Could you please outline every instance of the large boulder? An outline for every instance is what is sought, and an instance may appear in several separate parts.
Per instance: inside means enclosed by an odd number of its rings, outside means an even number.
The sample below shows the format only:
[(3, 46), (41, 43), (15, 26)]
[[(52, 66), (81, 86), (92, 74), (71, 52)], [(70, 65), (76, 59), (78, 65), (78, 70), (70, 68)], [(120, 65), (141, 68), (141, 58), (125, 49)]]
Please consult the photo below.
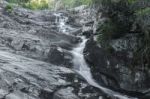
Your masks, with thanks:
[(148, 93), (144, 95), (141, 99), (150, 99), (150, 93)]
[(103, 49), (101, 49), (97, 46), (95, 41), (94, 41), (92, 37), (88, 42), (87, 40), (86, 46), (84, 50), (85, 59), (89, 62), (87, 63), (90, 63), (97, 66), (99, 65), (100, 66), (105, 67), (107, 64), (105, 60), (106, 58), (106, 54), (105, 54)]
[(84, 26), (82, 32), (82, 34), (88, 38), (92, 36), (93, 34), (93, 28), (89, 26)]
[[(139, 90), (138, 91), (144, 90), (150, 87), (149, 82), (146, 80), (149, 79), (149, 70), (148, 68), (144, 70), (143, 70), (142, 66), (138, 66), (138, 65), (135, 67), (131, 66), (136, 64), (133, 64), (134, 57), (135, 53), (134, 53), (138, 47), (138, 45), (137, 43), (139, 39), (137, 34), (132, 34), (128, 35), (125, 35), (124, 37), (117, 39), (113, 40), (110, 42), (110, 46), (114, 49), (114, 53), (111, 54), (111, 59), (109, 55), (109, 59), (111, 65), (112, 64), (114, 69), (115, 67), (118, 77), (121, 80), (118, 80), (120, 84), (121, 88), (125, 89), (126, 90), (135, 91)], [(114, 62), (114, 59), (118, 61)]]
[(73, 57), (70, 55), (72, 54), (67, 51), (61, 48), (54, 45), (53, 44), (50, 48), (50, 50), (48, 54), (48, 58), (49, 62), (53, 63), (51, 64), (59, 65), (59, 66), (63, 65), (67, 67), (70, 67), (72, 65), (71, 61)]
[(115, 77), (115, 73), (112, 71), (114, 70), (108, 69), (107, 64), (108, 66), (107, 55), (103, 49), (96, 45), (98, 44), (91, 38), (87, 43), (85, 48), (84, 51), (84, 55), (86, 60), (89, 64), (91, 68), (92, 74), (93, 72), (93, 77), (102, 85), (109, 87), (111, 87), (109, 86), (116, 88), (114, 87), (119, 87), (118, 83)]
[(46, 97), (50, 97), (55, 90), (57, 90), (57, 87), (61, 86), (65, 86), (70, 84), (70, 81), (66, 81), (68, 80), (66, 75), (71, 75), (74, 73), (71, 70), (63, 67), (59, 67), (40, 61), (28, 58), (18, 55), (13, 54), (8, 52), (2, 51), (0, 51), (0, 55), (1, 59), (0, 64), (1, 64), (0, 75), (1, 80), (0, 83), (1, 88), (0, 92), (0, 97), (4, 98), (5, 99), (13, 99), (11, 98), (18, 99), (22, 99), (20, 98), (28, 99), (29, 97), (32, 99), (46, 99)]
[(92, 74), (93, 72), (93, 77), (102, 85), (113, 88), (115, 90), (135, 96), (135, 92), (137, 95), (138, 96), (140, 96), (141, 90), (145, 90), (145, 89), (149, 88), (149, 80), (148, 82), (149, 76), (149, 69), (142, 71), (141, 72), (142, 68), (138, 66), (134, 70), (131, 66), (133, 55), (134, 50), (136, 47), (137, 46), (136, 41), (137, 40), (136, 35), (128, 35), (122, 38), (113, 40), (107, 45), (111, 47), (113, 51), (109, 52), (108, 48), (107, 50), (103, 48), (99, 45), (92, 39), (87, 42), (84, 52), (85, 58), (91, 68)]

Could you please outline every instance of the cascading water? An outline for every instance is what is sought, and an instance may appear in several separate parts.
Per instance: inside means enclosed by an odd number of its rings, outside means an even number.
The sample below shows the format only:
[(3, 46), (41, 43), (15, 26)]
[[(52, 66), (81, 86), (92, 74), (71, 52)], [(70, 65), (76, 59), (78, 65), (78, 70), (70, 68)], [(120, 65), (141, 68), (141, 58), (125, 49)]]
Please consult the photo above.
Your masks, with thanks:
[(56, 13), (54, 14), (56, 17), (55, 23), (59, 26), (58, 27), (59, 32), (61, 32), (65, 34), (69, 34), (69, 32), (73, 30), (73, 28), (65, 23), (68, 21), (68, 17), (65, 16), (61, 13)]
[[(87, 41), (87, 39), (85, 37), (81, 36), (79, 37), (83, 40), (82, 41), (76, 48), (74, 48), (71, 52), (74, 58), (73, 59), (74, 69), (76, 72), (77, 73), (83, 77), (90, 85), (95, 87), (98, 88), (109, 96), (111, 97), (115, 97), (121, 99), (136, 99), (138, 98), (129, 97), (125, 95), (119, 94), (121, 93), (116, 92), (104, 87), (100, 86), (93, 78), (89, 67), (84, 58), (83, 51), (85, 47), (85, 45)], [(66, 29), (69, 27), (69, 29), (74, 29), (70, 27), (71, 26), (66, 25), (66, 20), (67, 22), (68, 18), (64, 16), (62, 17), (61, 15), (63, 14), (57, 13), (59, 14), (55, 14), (57, 18), (56, 17), (56, 22), (57, 22), (59, 27), (59, 31), (61, 31), (61, 32), (69, 35)]]
[(91, 85), (98, 88), (103, 91), (103, 92), (107, 94), (111, 97), (112, 95), (112, 97), (116, 97), (120, 99), (138, 99), (136, 98), (132, 98), (131, 96), (131, 98), (127, 96), (123, 95), (122, 95), (119, 93), (113, 91), (109, 89), (105, 88), (101, 86), (97, 83), (95, 81), (92, 76), (90, 69), (84, 58), (83, 51), (84, 50), (87, 39), (83, 38), (85, 37), (80, 37), (82, 38), (82, 43), (80, 43), (77, 47), (72, 50), (72, 53), (74, 57), (73, 61), (74, 65), (74, 68), (76, 72), (80, 75)]

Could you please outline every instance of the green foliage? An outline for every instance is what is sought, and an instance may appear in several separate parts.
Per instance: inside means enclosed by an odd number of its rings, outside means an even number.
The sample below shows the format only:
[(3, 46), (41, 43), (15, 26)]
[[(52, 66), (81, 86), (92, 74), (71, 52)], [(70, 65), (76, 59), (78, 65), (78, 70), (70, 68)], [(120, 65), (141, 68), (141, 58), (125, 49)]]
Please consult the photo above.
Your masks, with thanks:
[[(38, 9), (46, 9), (51, 8), (49, 9), (54, 9), (56, 3), (60, 1), (46, 0), (8, 0), (9, 3), (14, 3), (20, 5), (24, 6), (23, 7), (35, 10)], [(82, 5), (91, 5), (92, 4), (92, 0), (60, 0), (61, 3), (62, 4), (57, 6), (62, 6), (64, 8), (71, 8)]]
[(6, 0), (10, 3), (21, 4), (31, 1), (29, 0)]
[[(101, 5), (100, 11), (102, 11), (103, 15), (109, 19), (109, 21), (103, 23), (105, 24), (101, 25), (98, 34), (98, 40), (102, 45), (109, 46), (108, 43), (109, 42), (117, 36), (117, 37), (121, 37), (125, 34), (128, 33), (139, 33), (140, 37), (139, 36), (139, 41), (137, 42), (138, 46), (138, 48), (134, 53), (133, 65), (148, 66), (150, 67), (150, 16), (149, 18), (150, 12), (150, 7), (149, 9), (147, 2), (148, 4), (149, 0), (94, 0), (94, 4), (95, 2), (97, 6)], [(133, 28), (134, 25), (134, 30)]]
[(132, 4), (136, 2), (138, 0), (127, 0), (129, 4)]
[[(111, 54), (115, 52), (112, 46), (109, 45), (109, 39), (106, 38), (108, 38), (106, 34), (100, 34), (102, 35), (98, 35), (97, 39), (98, 43), (100, 43), (102, 47), (106, 50), (108, 54)], [(106, 39), (107, 39), (107, 40), (106, 41)]]
[(48, 9), (49, 7), (48, 2), (45, 1), (47, 0), (43, 0), (39, 2), (37, 1), (31, 1), (24, 4), (23, 3), (23, 7), (28, 8), (33, 10), (40, 9), (40, 10), (44, 9)]
[(147, 8), (141, 9), (135, 12), (136, 18), (136, 22), (140, 27), (141, 30), (144, 34), (144, 38), (148, 40), (150, 39), (150, 15), (149, 17), (150, 13), (150, 9), (148, 6)]
[(10, 13), (13, 11), (13, 6), (11, 4), (7, 4), (9, 5), (6, 5), (5, 10)]
[(101, 1), (102, 6), (101, 10), (105, 16), (106, 17), (110, 19), (105, 22), (104, 23), (104, 24), (100, 26), (100, 32), (103, 36), (104, 40), (106, 40), (114, 38), (118, 38), (129, 32), (130, 32), (132, 25), (132, 24), (134, 20), (132, 11), (130, 11), (130, 8), (128, 6), (128, 2), (123, 0), (124, 1), (120, 0), (100, 0), (99, 2)]
[(112, 24), (114, 23), (110, 20), (108, 20), (104, 22), (105, 23), (100, 26), (101, 28), (99, 32), (100, 36), (99, 34), (98, 41), (102, 42), (103, 41), (109, 40), (113, 38), (116, 38), (114, 37), (119, 35), (116, 35), (118, 29), (117, 28), (115, 24)]
[(33, 9), (31, 10), (42, 9), (48, 9), (49, 7), (48, 0), (8, 0), (9, 3), (12, 3), (20, 5), (26, 8)]
[(138, 16), (142, 16), (149, 15), (150, 13), (150, 8), (148, 7), (143, 9), (137, 10), (135, 14)]
[(135, 52), (136, 54), (134, 55), (136, 55), (135, 59), (138, 60), (140, 60), (140, 63), (137, 63), (142, 65), (150, 68), (150, 15), (149, 17), (150, 13), (150, 9), (149, 7), (145, 7), (147, 8), (137, 10), (135, 13), (135, 14), (137, 18), (136, 17), (136, 22), (139, 26), (143, 34), (142, 37), (142, 43), (143, 44), (139, 45), (139, 49)]

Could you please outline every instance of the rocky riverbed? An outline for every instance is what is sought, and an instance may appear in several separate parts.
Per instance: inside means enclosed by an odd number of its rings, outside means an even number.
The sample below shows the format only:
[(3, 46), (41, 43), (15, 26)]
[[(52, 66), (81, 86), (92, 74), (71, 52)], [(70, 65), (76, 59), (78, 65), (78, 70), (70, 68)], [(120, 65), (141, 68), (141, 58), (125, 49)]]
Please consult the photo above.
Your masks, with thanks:
[[(75, 73), (71, 68), (73, 63), (71, 61), (72, 57), (69, 52), (80, 40), (79, 38), (72, 35), (72, 34), (78, 32), (80, 28), (79, 27), (75, 29), (71, 32), (68, 30), (71, 34), (69, 36), (58, 29), (60, 29), (59, 19), (55, 12), (46, 11), (33, 11), (18, 7), (14, 7), (13, 11), (11, 13), (6, 10), (4, 5), (0, 5), (0, 65), (0, 80), (1, 78), (0, 85), (0, 99), (78, 99), (83, 98), (98, 97), (103, 94), (100, 94), (94, 89), (78, 76)], [(63, 16), (67, 16), (69, 17), (67, 13), (63, 12)]]
[[(105, 51), (96, 43), (94, 39), (96, 24), (94, 16), (90, 15), (95, 12), (83, 7), (78, 8), (67, 11), (63, 11), (53, 12), (48, 10), (36, 11), (29, 10), (15, 6), (11, 12), (8, 12), (5, 8), (5, 4), (0, 6), (0, 80), (0, 99), (114, 99), (118, 99), (121, 96), (126, 97), (128, 96), (139, 97), (143, 99), (150, 99), (148, 94), (143, 98), (144, 94), (150, 92), (145, 88), (149, 85), (142, 86), (141, 91), (137, 90), (137, 86), (130, 87), (135, 84), (132, 79), (133, 77), (129, 75), (125, 75), (125, 73), (129, 74), (130, 70), (120, 65), (116, 65), (116, 58), (109, 58)], [(74, 70), (74, 57), (72, 53), (73, 49), (77, 47), (81, 42), (81, 48), (84, 40), (79, 36), (84, 35), (87, 37), (87, 44), (85, 41), (84, 56), (86, 61), (91, 69), (93, 77), (99, 85), (117, 91), (110, 94), (104, 91), (103, 88), (99, 88), (88, 83), (87, 79), (85, 78)], [(141, 81), (138, 86), (142, 83), (141, 79), (135, 79), (144, 73), (138, 73), (134, 79), (136, 82)], [(109, 68), (110, 64), (114, 64), (113, 68)], [(112, 42), (115, 48), (116, 41)], [(135, 99), (133, 98), (121, 98), (124, 99)], [(130, 88), (135, 90), (125, 90)], [(117, 98), (115, 96), (115, 95), (121, 95)], [(117, 72), (115, 66), (118, 66)], [(131, 79), (128, 83), (127, 79)], [(77, 53), (80, 50), (76, 49)], [(113, 95), (112, 94), (117, 92), (117, 94)]]

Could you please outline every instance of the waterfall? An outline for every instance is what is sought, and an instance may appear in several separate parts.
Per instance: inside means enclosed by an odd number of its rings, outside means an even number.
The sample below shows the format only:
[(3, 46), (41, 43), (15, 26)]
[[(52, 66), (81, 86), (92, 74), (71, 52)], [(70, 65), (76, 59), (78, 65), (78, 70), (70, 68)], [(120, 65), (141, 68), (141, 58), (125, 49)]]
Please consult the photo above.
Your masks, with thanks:
[(87, 41), (88, 40), (83, 37), (81, 37), (82, 39), (82, 43), (80, 43), (77, 47), (72, 50), (72, 53), (74, 57), (73, 62), (75, 71), (80, 75), (91, 85), (95, 87), (100, 89), (102, 91), (107, 94), (111, 97), (111, 96), (116, 97), (120, 99), (136, 99), (138, 98), (127, 97), (129, 96), (122, 95), (119, 93), (113, 91), (104, 87), (100, 86), (93, 78), (89, 67), (84, 58), (83, 51), (85, 47), (85, 45)]
[[(104, 87), (100, 85), (93, 79), (90, 68), (89, 67), (84, 58), (83, 51), (85, 47), (87, 40), (85, 37), (81, 36), (79, 36), (82, 40), (82, 42), (76, 47), (71, 51), (70, 52), (72, 53), (73, 57), (73, 63), (75, 72), (84, 78), (90, 85), (95, 87), (98, 88), (109, 96), (111, 97), (115, 97), (121, 99), (136, 99), (138, 98), (129, 97), (125, 95), (123, 95), (117, 92), (113, 91), (110, 89)], [(66, 23), (68, 19), (68, 18), (64, 16), (60, 13), (59, 13), (54, 15), (58, 18), (56, 18), (56, 23), (57, 23), (59, 28), (59, 32), (61, 32), (65, 34), (69, 35), (69, 33), (67, 29), (70, 29), (70, 31), (74, 29), (70, 27), (72, 26), (66, 25)]]
[(69, 32), (74, 30), (74, 28), (73, 28), (69, 25), (66, 24), (68, 20), (68, 17), (63, 15), (62, 13), (57, 13), (53, 14), (56, 16), (55, 22), (57, 25), (58, 29), (60, 33), (68, 34), (69, 36)]

